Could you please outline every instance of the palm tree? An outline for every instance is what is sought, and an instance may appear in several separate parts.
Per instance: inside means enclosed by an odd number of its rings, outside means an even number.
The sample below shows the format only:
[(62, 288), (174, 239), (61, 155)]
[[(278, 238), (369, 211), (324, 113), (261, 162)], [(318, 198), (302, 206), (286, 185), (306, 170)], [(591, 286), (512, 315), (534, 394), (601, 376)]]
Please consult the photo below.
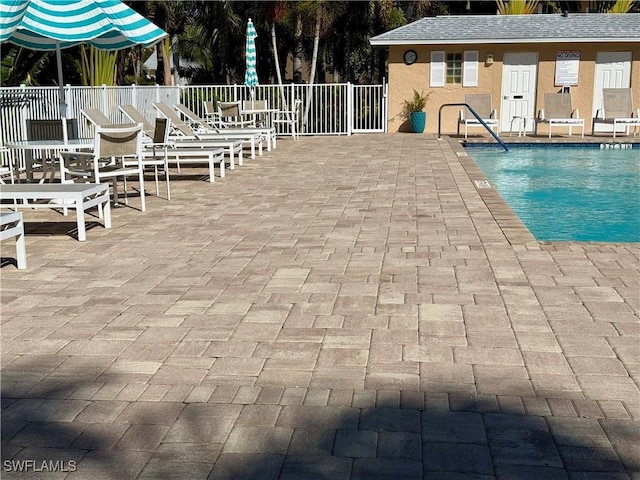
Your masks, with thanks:
[[(640, 3), (636, 0), (580, 0), (577, 2), (579, 5), (578, 11), (582, 12), (621, 13), (638, 12), (640, 9)], [(566, 8), (567, 11), (572, 9)]]
[(236, 72), (240, 58), (241, 45), (245, 43), (238, 40), (244, 35), (243, 24), (240, 17), (234, 11), (234, 2), (227, 0), (212, 2), (207, 1), (195, 2), (197, 6), (189, 20), (194, 25), (200, 26), (205, 36), (201, 41), (207, 45), (213, 67), (211, 75), (215, 82), (233, 83), (240, 75)]
[(282, 78), (280, 61), (278, 53), (278, 48), (276, 32), (276, 24), (282, 22), (287, 16), (288, 5), (286, 1), (279, 0), (268, 4), (266, 13), (267, 15), (267, 19), (270, 24), (272, 48), (274, 60), (274, 66), (281, 96), (281, 100), (285, 106), (285, 110), (290, 110), (286, 106), (286, 100)]
[[(322, 0), (307, 0), (300, 5), (300, 11), (302, 16), (313, 19), (315, 24), (314, 33), (313, 51), (310, 70), (309, 85), (314, 85), (317, 66), (318, 52), (321, 32), (332, 31), (332, 27), (334, 20), (346, 10), (345, 2), (341, 2)], [(313, 90), (310, 89), (307, 98), (303, 120), (303, 127), (306, 126), (309, 112), (312, 100), (312, 94)]]
[(306, 0), (300, 4), (300, 11), (304, 19), (308, 20), (314, 24), (313, 49), (310, 72), (310, 78), (309, 83), (313, 85), (317, 69), (317, 64), (320, 38), (328, 32), (333, 32), (333, 22), (347, 10), (346, 2), (326, 0)]
[(636, 0), (617, 0), (608, 10), (609, 13), (627, 13), (633, 10), (634, 6), (638, 3)]
[(82, 75), (83, 85), (88, 86), (94, 86), (105, 85), (112, 86), (116, 85), (117, 75), (116, 62), (118, 55), (118, 51), (110, 51), (100, 50), (90, 45), (80, 45), (82, 65)]
[(508, 0), (508, 3), (505, 3), (505, 0), (496, 0), (498, 7), (498, 14), (503, 15), (536, 14), (538, 8), (539, 0)]
[(157, 59), (156, 81), (160, 84), (168, 85), (172, 85), (171, 66), (169, 56), (172, 39), (183, 31), (190, 13), (195, 7), (195, 2), (185, 1), (157, 0), (153, 0), (145, 2), (146, 16), (158, 26), (164, 30), (169, 35), (165, 39), (156, 45)]
[(282, 85), (282, 79), (280, 62), (278, 52), (276, 29), (276, 25), (286, 19), (288, 7), (286, 1), (279, 0), (274, 2), (269, 2), (266, 8), (266, 12), (267, 20), (270, 25), (272, 48), (274, 60), (274, 64), (277, 80), (279, 85)]
[(29, 85), (38, 85), (40, 73), (45, 70), (47, 58), (47, 52), (35, 51), (9, 44), (3, 46), (2, 51), (0, 75), (0, 84), (3, 86), (10, 86), (22, 84)]
[[(370, 6), (374, 20), (374, 27), (373, 36), (400, 26), (406, 23), (406, 19), (395, 6), (393, 0), (381, 0), (380, 2), (374, 1), (370, 2)], [(380, 49), (377, 56), (377, 68), (380, 81), (386, 69), (386, 59), (387, 51)]]
[(302, 16), (299, 11), (299, 9), (295, 9), (293, 14), (294, 36), (293, 59), (293, 78), (294, 82), (302, 82), (302, 63), (304, 47), (303, 46), (303, 29)]

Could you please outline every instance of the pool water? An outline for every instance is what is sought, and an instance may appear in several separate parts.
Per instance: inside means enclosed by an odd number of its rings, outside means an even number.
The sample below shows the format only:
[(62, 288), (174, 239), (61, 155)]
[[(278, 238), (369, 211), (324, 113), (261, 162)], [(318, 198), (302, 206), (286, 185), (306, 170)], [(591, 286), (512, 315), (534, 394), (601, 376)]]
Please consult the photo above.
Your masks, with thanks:
[(541, 241), (640, 242), (640, 148), (622, 149), (604, 149), (589, 147), (543, 147), (514, 147), (508, 152), (492, 148), (467, 148), (467, 152), (486, 176), (491, 184), (502, 196), (536, 238)]

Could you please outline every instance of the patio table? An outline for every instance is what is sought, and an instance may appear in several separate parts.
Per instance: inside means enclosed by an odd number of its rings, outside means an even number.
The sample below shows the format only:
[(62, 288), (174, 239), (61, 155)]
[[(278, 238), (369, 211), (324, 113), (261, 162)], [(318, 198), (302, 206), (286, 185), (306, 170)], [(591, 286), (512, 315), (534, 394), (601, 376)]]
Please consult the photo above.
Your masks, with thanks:
[(254, 123), (255, 123), (257, 117), (261, 115), (265, 116), (267, 120), (267, 127), (272, 127), (272, 116), (279, 112), (279, 109), (275, 108), (253, 108), (251, 109), (242, 109), (242, 115), (249, 116), (253, 119)]
[(518, 122), (517, 124), (518, 128), (517, 132), (519, 137), (526, 135), (528, 122), (532, 122), (535, 128), (535, 117), (526, 115), (518, 115), (512, 117), (510, 124), (509, 136), (510, 138), (513, 132), (514, 122)]
[[(84, 212), (90, 208), (101, 205), (103, 213), (105, 228), (111, 228), (110, 206), (109, 185), (104, 183), (63, 183), (51, 183), (33, 184), (26, 183), (22, 184), (0, 184), (0, 200), (13, 202), (13, 204), (2, 204), (3, 208), (60, 208), (65, 210), (73, 207), (76, 211), (78, 236), (79, 241), (86, 241), (86, 229)], [(26, 203), (30, 200), (50, 200), (46, 203)]]
[[(59, 140), (21, 140), (9, 142), (5, 145), (6, 148), (21, 151), (21, 152), (42, 150), (51, 153), (49, 157), (54, 163), (57, 159), (59, 166), (60, 178), (62, 178), (62, 162), (60, 162), (59, 154), (63, 151), (74, 151), (93, 148), (94, 142), (94, 138), (79, 138), (81, 139)], [(48, 172), (51, 176), (52, 181), (56, 171), (53, 164), (48, 162), (43, 162), (43, 175), (39, 182), (45, 182)], [(33, 169), (34, 162), (32, 156), (28, 156), (25, 163), (27, 178), (29, 182), (34, 182)], [(17, 156), (9, 155), (9, 162), (14, 162)], [(17, 165), (11, 164), (11, 168), (15, 167), (17, 172)]]

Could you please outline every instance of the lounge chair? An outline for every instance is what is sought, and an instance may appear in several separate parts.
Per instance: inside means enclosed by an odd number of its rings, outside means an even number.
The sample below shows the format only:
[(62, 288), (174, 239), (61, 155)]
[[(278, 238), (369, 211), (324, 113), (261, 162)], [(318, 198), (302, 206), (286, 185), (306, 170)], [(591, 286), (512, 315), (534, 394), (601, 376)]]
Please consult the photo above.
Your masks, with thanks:
[(202, 118), (186, 106), (181, 104), (174, 105), (175, 110), (187, 120), (196, 133), (205, 134), (222, 134), (226, 135), (232, 133), (242, 134), (246, 135), (259, 134), (267, 141), (267, 150), (269, 151), (276, 146), (276, 142), (275, 129), (271, 127), (246, 127), (240, 128), (226, 127), (220, 128)]
[(101, 111), (99, 109), (91, 108), (89, 109), (81, 109), (81, 112), (86, 118), (94, 127), (99, 126), (110, 125), (115, 123), (110, 119)]
[[(255, 159), (256, 144), (260, 155), (262, 154), (262, 137), (259, 133), (253, 134), (224, 134), (204, 133), (198, 132), (185, 122), (175, 110), (168, 105), (162, 102), (157, 102), (152, 105), (162, 117), (170, 120), (172, 129), (171, 140), (179, 141), (190, 140), (190, 145), (205, 148), (214, 148), (232, 144), (235, 146), (230, 150), (231, 169), (234, 169), (233, 154), (236, 150), (235, 145), (248, 143), (251, 149), (251, 156)], [(242, 165), (242, 155), (240, 152), (238, 165)]]
[(572, 135), (572, 127), (581, 127), (582, 137), (584, 137), (584, 119), (579, 117), (579, 111), (573, 109), (572, 105), (571, 94), (564, 92), (558, 93), (545, 93), (543, 99), (543, 106), (536, 121), (536, 128), (538, 124), (548, 124), (548, 137), (551, 138), (553, 127), (558, 126), (568, 127), (569, 131), (569, 135)]
[[(169, 134), (168, 141), (170, 148), (166, 151), (170, 161), (175, 161), (180, 173), (180, 161), (191, 158), (198, 159), (206, 159), (209, 165), (210, 174), (209, 179), (210, 183), (214, 181), (213, 170), (214, 163), (218, 163), (220, 167), (220, 176), (224, 178), (224, 151), (228, 151), (231, 170), (235, 169), (235, 155), (238, 155), (238, 163), (242, 166), (242, 141), (238, 140), (200, 140), (190, 136), (186, 134), (174, 135)], [(145, 130), (154, 128), (144, 116), (132, 105), (121, 105), (120, 109), (131, 121), (143, 124)], [(168, 120), (169, 131), (171, 132), (173, 128), (170, 118), (162, 117)], [(180, 119), (176, 113), (169, 111), (168, 113), (174, 118)], [(222, 149), (222, 159), (220, 153), (220, 149)]]
[(613, 138), (615, 138), (618, 130), (618, 126), (623, 126), (625, 134), (629, 135), (630, 131), (630, 127), (634, 126), (634, 136), (637, 135), (638, 128), (640, 125), (640, 108), (633, 110), (633, 103), (632, 92), (630, 88), (605, 88), (603, 91), (603, 109), (599, 109), (593, 119), (592, 130), (594, 133), (596, 124), (604, 124), (613, 125)]
[[(491, 94), (467, 94), (465, 97), (465, 103), (472, 107), (475, 112), (479, 115), (483, 122), (493, 130), (497, 130), (499, 126), (499, 121), (496, 110), (492, 108), (492, 99)], [(460, 135), (460, 126), (464, 124), (464, 138), (466, 139), (468, 135), (468, 127), (478, 127), (485, 128), (481, 123), (466, 107), (460, 111), (457, 134)]]
[(143, 123), (143, 130), (153, 129), (150, 139), (151, 143), (144, 143), (145, 155), (150, 151), (153, 156), (157, 156), (157, 152), (161, 151), (166, 158), (168, 163), (176, 163), (179, 174), (181, 170), (181, 163), (207, 163), (209, 167), (209, 180), (212, 184), (215, 180), (214, 166), (217, 162), (220, 169), (220, 176), (225, 177), (225, 168), (224, 155), (225, 149), (229, 150), (232, 164), (235, 152), (241, 153), (242, 146), (240, 141), (234, 141), (212, 142), (220, 145), (213, 147), (210, 142), (209, 144), (196, 140), (183, 140), (179, 137), (170, 138), (171, 119), (157, 118), (155, 127), (131, 104), (118, 107), (128, 118), (137, 123)]
[(143, 132), (148, 139), (153, 139), (155, 132), (155, 128), (153, 124), (141, 113), (133, 105), (127, 104), (129, 105), (119, 105), (118, 107), (122, 113), (134, 123), (139, 123), (143, 125)]

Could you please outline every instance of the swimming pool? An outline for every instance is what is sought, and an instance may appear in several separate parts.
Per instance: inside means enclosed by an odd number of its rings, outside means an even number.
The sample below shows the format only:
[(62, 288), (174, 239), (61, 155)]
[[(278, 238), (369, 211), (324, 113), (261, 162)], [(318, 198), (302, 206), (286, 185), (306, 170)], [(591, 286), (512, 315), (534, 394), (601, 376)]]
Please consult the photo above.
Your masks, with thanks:
[(620, 149), (604, 149), (599, 146), (545, 146), (517, 146), (506, 152), (494, 147), (471, 147), (466, 149), (467, 153), (536, 238), (543, 241), (640, 242), (640, 147)]

